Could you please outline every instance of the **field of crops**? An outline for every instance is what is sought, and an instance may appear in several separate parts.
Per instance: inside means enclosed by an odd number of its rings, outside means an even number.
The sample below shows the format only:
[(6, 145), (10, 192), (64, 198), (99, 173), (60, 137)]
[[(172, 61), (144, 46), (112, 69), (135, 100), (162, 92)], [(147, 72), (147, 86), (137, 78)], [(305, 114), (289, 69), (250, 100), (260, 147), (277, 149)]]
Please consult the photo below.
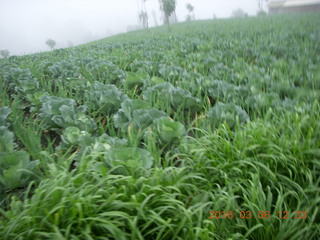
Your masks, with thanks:
[(314, 14), (191, 22), (124, 34), (77, 47), (0, 60), (0, 240), (27, 239), (160, 239), (191, 239), (320, 239), (320, 14)]

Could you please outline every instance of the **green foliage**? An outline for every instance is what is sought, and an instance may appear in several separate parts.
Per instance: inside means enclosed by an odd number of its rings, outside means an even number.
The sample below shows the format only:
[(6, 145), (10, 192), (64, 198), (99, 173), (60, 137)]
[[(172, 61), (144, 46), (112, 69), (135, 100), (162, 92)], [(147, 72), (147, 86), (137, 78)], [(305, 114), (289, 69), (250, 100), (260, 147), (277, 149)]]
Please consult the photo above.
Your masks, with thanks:
[(62, 60), (64, 61), (57, 62), (53, 64), (48, 67), (48, 71), (51, 75), (52, 78), (59, 78), (64, 80), (64, 81), (68, 79), (66, 78), (78, 78), (81, 76), (80, 69), (80, 68), (75, 65), (74, 64), (72, 61)]
[(169, 24), (169, 18), (171, 14), (175, 11), (176, 5), (176, 0), (161, 0), (162, 4), (162, 10), (164, 11), (166, 19), (166, 23)]
[(99, 81), (106, 84), (114, 84), (118, 83), (124, 79), (126, 78), (126, 76), (125, 72), (118, 68), (115, 64), (110, 61), (107, 61), (98, 59), (96, 60), (90, 61), (86, 66), (85, 68), (89, 75), (91, 79)]
[(153, 130), (156, 135), (159, 139), (162, 144), (171, 144), (179, 141), (185, 136), (186, 132), (184, 125), (179, 122), (174, 121), (168, 118), (159, 118), (161, 119), (157, 119), (154, 123)]
[(9, 131), (7, 127), (3, 126), (0, 126), (0, 152), (13, 151), (14, 147), (16, 146), (14, 142), (14, 134), (10, 131)]
[(112, 168), (116, 168), (116, 171), (113, 173), (125, 175), (130, 175), (133, 171), (137, 171), (139, 168), (143, 168), (148, 169), (152, 167), (154, 159), (153, 158), (151, 154), (151, 153), (144, 149), (138, 148), (129, 147), (125, 148), (124, 147), (120, 148), (112, 148), (109, 150), (107, 155), (105, 156), (104, 163), (107, 167)]
[(50, 39), (46, 40), (45, 44), (46, 42), (46, 46), (47, 45), (52, 49), (55, 47), (56, 43), (53, 39)]
[(44, 96), (40, 98), (42, 105), (38, 118), (43, 121), (43, 125), (45, 129), (51, 129), (57, 127), (65, 128), (73, 126), (78, 128), (83, 131), (92, 132), (97, 128), (96, 124), (93, 119), (86, 114), (86, 106), (77, 106), (75, 100), (52, 96)]
[(11, 68), (10, 67), (4, 76), (4, 80), (5, 86), (19, 94), (25, 94), (30, 93), (34, 91), (39, 88), (39, 84), (36, 78), (35, 79), (29, 69)]
[[(8, 117), (12, 111), (9, 107), (3, 106), (5, 107), (0, 107), (0, 188), (1, 192), (12, 190), (18, 187), (22, 187), (30, 180), (32, 176), (32, 172), (35, 168), (39, 161), (30, 161), (28, 152), (22, 151), (16, 151), (17, 144), (15, 142), (14, 133), (9, 130), (10, 125), (8, 122)], [(0, 195), (0, 207), (2, 204), (4, 197), (2, 193)]]
[(69, 144), (78, 144), (84, 142), (86, 142), (87, 139), (90, 140), (90, 135), (89, 133), (85, 131), (81, 131), (79, 128), (75, 127), (66, 127), (68, 128), (64, 129), (61, 137), (64, 143)]
[(35, 168), (38, 162), (29, 160), (29, 154), (24, 151), (13, 151), (11, 152), (0, 152), (0, 189), (4, 190), (11, 190), (15, 188), (23, 186), (29, 181), (32, 176), (32, 172)]
[(199, 106), (200, 100), (192, 96), (190, 92), (186, 90), (179, 87), (175, 87), (171, 84), (167, 82), (162, 84), (158, 84), (152, 87), (147, 88), (143, 93), (143, 97), (147, 100), (152, 100), (170, 104), (173, 108), (177, 109), (182, 106), (186, 109), (197, 110), (199, 109)]
[(95, 83), (86, 90), (85, 89), (84, 97), (84, 101), (90, 110), (93, 110), (98, 111), (104, 114), (108, 114), (116, 112), (120, 107), (121, 103), (127, 99), (128, 99), (127, 95), (118, 90), (116, 86), (111, 84), (107, 85), (103, 84), (104, 83), (95, 82)]
[(125, 86), (130, 89), (135, 87), (140, 88), (144, 85), (144, 83), (148, 81), (149, 77), (147, 73), (143, 72), (129, 72), (128, 71), (127, 76), (123, 83), (124, 85)]
[(143, 129), (147, 127), (153, 123), (156, 119), (167, 116), (165, 112), (155, 109), (150, 108), (149, 104), (147, 102), (140, 100), (130, 100), (128, 99), (121, 103), (121, 108), (114, 116), (115, 127), (126, 130), (130, 124), (134, 128)]
[(9, 107), (5, 106), (1, 107), (0, 108), (0, 152), (8, 152), (13, 151), (16, 145), (14, 142), (14, 135), (9, 129), (10, 124), (7, 121), (7, 119), (10, 113), (11, 113), (11, 109)]
[(210, 125), (214, 128), (218, 128), (220, 124), (225, 122), (230, 128), (234, 128), (237, 123), (244, 123), (248, 121), (249, 117), (245, 111), (240, 107), (232, 103), (228, 103), (226, 104), (219, 102), (214, 107), (210, 108), (207, 114), (208, 121)]
[(3, 58), (7, 58), (9, 55), (10, 54), (9, 50), (0, 50), (0, 54)]

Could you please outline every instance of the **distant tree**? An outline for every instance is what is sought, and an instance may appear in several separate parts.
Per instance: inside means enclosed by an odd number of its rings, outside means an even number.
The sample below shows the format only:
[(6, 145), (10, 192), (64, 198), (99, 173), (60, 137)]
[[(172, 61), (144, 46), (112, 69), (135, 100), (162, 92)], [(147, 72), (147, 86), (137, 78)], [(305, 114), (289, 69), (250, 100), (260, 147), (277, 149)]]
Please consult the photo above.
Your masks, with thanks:
[(231, 16), (235, 18), (240, 17), (244, 17), (248, 16), (248, 14), (244, 12), (241, 8), (239, 8), (233, 11)]
[(143, 28), (148, 28), (148, 16), (147, 12), (141, 11), (139, 14), (139, 19), (142, 24)]
[(74, 43), (73, 42), (69, 40), (67, 44), (68, 49), (70, 47), (74, 47)]
[(128, 25), (126, 29), (127, 32), (135, 31), (141, 29), (141, 26), (139, 25)]
[(48, 39), (45, 43), (52, 49), (55, 47), (56, 43), (53, 39)]
[(191, 12), (193, 12), (194, 8), (189, 2), (188, 4), (187, 2), (186, 7), (189, 12), (189, 13), (186, 18), (187, 21), (191, 21), (192, 17), (191, 16)]
[(146, 0), (141, 0), (141, 4), (142, 3), (140, 7), (139, 2), (140, 0), (137, 0), (138, 6), (138, 17), (140, 22), (143, 27), (144, 28), (148, 28), (148, 15), (146, 7)]
[(258, 4), (258, 10), (259, 8), (258, 13), (261, 12), (266, 12), (264, 10), (264, 6), (263, 2), (267, 3), (266, 4), (270, 1), (268, 0), (257, 0)]
[(155, 25), (156, 26), (158, 26), (157, 16), (155, 11), (153, 9), (152, 14), (154, 19)]
[(257, 16), (266, 16), (267, 14), (264, 10), (260, 10), (257, 12)]
[(160, 6), (160, 10), (163, 11), (164, 15), (164, 23), (169, 25), (170, 21), (169, 22), (169, 17), (175, 12), (176, 4), (176, 0), (159, 0)]
[(10, 54), (9, 50), (0, 50), (0, 54), (3, 58), (7, 58), (9, 55)]

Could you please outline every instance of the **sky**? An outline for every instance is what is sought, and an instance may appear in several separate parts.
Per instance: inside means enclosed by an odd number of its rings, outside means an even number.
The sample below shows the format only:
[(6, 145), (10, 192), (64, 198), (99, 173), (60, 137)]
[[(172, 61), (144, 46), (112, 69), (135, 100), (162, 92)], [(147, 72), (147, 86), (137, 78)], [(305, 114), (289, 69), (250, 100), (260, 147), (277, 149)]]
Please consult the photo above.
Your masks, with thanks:
[[(54, 39), (57, 43), (56, 48), (62, 48), (70, 46), (77, 45), (120, 33), (122, 33), (134, 28), (139, 25), (138, 13), (142, 0), (0, 0), (0, 50), (6, 49), (10, 51), (10, 55), (19, 55), (48, 50), (50, 48), (44, 43), (49, 38)], [(246, 12), (250, 16), (256, 15), (258, 8), (258, 0), (177, 0), (176, 12), (178, 21), (184, 21), (188, 12), (185, 5), (190, 2), (194, 7), (195, 19), (212, 19), (214, 15), (218, 18), (226, 18), (231, 16), (233, 10), (240, 8)], [(151, 27), (155, 26), (155, 22), (162, 23), (158, 0), (146, 0), (146, 6), (149, 18), (149, 24)]]

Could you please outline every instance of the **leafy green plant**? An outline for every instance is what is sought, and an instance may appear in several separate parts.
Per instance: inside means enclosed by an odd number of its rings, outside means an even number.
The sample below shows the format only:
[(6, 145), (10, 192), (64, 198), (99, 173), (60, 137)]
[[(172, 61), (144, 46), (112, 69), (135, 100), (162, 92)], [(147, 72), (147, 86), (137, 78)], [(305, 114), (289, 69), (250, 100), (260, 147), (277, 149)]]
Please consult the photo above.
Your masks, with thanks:
[(125, 148), (123, 147), (121, 148), (112, 148), (105, 157), (104, 162), (105, 166), (109, 167), (110, 168), (116, 168), (116, 169), (115, 173), (119, 174), (128, 175), (134, 171), (136, 171), (140, 168), (148, 169), (152, 167), (154, 159), (153, 158), (151, 154), (151, 153), (144, 149), (138, 148), (129, 147)]
[(37, 79), (32, 74), (29, 69), (11, 68), (9, 68), (4, 77), (4, 82), (9, 88), (17, 93), (24, 94), (30, 93), (33, 91), (37, 90), (39, 87), (39, 83)]
[(162, 118), (155, 120), (155, 121), (152, 127), (154, 134), (159, 138), (160, 142), (164, 145), (172, 144), (181, 140), (186, 134), (186, 130), (183, 124), (179, 123), (181, 122), (174, 121), (168, 118)]
[(39, 161), (30, 161), (28, 152), (23, 151), (13, 151), (9, 152), (0, 152), (0, 189), (11, 190), (15, 188), (23, 186), (29, 181), (32, 176), (32, 172), (36, 167)]
[(121, 108), (114, 116), (115, 127), (120, 128), (126, 130), (131, 123), (134, 128), (143, 129), (149, 126), (154, 120), (168, 115), (165, 112), (155, 109), (150, 108), (149, 104), (145, 101), (141, 100), (133, 100), (127, 99), (121, 104)]
[(230, 103), (225, 104), (220, 102), (213, 106), (215, 107), (210, 108), (207, 114), (208, 121), (209, 125), (213, 127), (213, 128), (217, 128), (220, 124), (225, 122), (230, 128), (234, 128), (237, 122), (242, 123), (249, 121), (249, 117), (247, 113), (240, 107), (234, 104)]
[(97, 80), (103, 83), (108, 84), (115, 84), (121, 81), (126, 78), (126, 73), (120, 69), (113, 63), (109, 61), (98, 59), (91, 61), (85, 66), (86, 70), (89, 74), (89, 75), (93, 80)]
[(127, 74), (126, 78), (123, 82), (123, 85), (130, 89), (131, 88), (137, 87), (138, 88), (142, 87), (144, 84), (144, 83), (148, 82), (149, 78), (148, 74), (144, 72), (142, 72), (138, 71), (140, 72), (127, 72)]
[[(12, 190), (18, 187), (22, 187), (29, 181), (33, 171), (38, 163), (38, 161), (31, 161), (28, 153), (24, 151), (16, 151), (17, 144), (13, 141), (15, 141), (14, 133), (9, 130), (10, 125), (7, 120), (8, 117), (12, 111), (8, 106), (0, 107), (0, 191), (7, 191)], [(4, 196), (0, 193), (0, 206)]]
[(92, 86), (88, 87), (84, 94), (84, 101), (90, 110), (93, 110), (98, 111), (105, 114), (110, 114), (116, 112), (120, 107), (121, 103), (127, 99), (128, 99), (127, 95), (120, 91), (118, 89), (116, 86), (111, 84), (107, 85), (103, 84), (104, 83), (95, 82)]
[(75, 100), (52, 96), (43, 96), (40, 98), (42, 105), (38, 118), (43, 121), (43, 126), (47, 129), (58, 127), (65, 128), (73, 126), (77, 127), (83, 131), (92, 132), (97, 128), (96, 124), (92, 118), (85, 114), (86, 112), (86, 106), (77, 106)]
[(48, 67), (48, 70), (51, 75), (52, 78), (57, 79), (59, 78), (64, 80), (70, 77), (73, 78), (77, 78), (81, 76), (80, 69), (80, 68), (75, 65), (72, 61), (68, 61), (64, 60), (63, 61), (57, 62), (52, 65)]
[(90, 143), (91, 137), (91, 136), (88, 132), (84, 131), (82, 131), (77, 127), (67, 127), (67, 128), (63, 130), (61, 137), (64, 143), (69, 144), (76, 145), (74, 144), (86, 143), (88, 140)]
[(13, 151), (16, 145), (14, 142), (14, 134), (7, 128), (11, 125), (7, 122), (7, 119), (10, 113), (12, 112), (10, 108), (6, 106), (2, 106), (4, 107), (0, 107), (0, 152), (8, 152)]
[(152, 100), (162, 102), (168, 102), (176, 109), (182, 106), (183, 108), (187, 109), (198, 110), (199, 108), (199, 99), (196, 98), (192, 96), (190, 92), (179, 87), (175, 87), (171, 84), (168, 82), (162, 84), (158, 84), (152, 87), (146, 89), (143, 93), (143, 97), (147, 100)]

